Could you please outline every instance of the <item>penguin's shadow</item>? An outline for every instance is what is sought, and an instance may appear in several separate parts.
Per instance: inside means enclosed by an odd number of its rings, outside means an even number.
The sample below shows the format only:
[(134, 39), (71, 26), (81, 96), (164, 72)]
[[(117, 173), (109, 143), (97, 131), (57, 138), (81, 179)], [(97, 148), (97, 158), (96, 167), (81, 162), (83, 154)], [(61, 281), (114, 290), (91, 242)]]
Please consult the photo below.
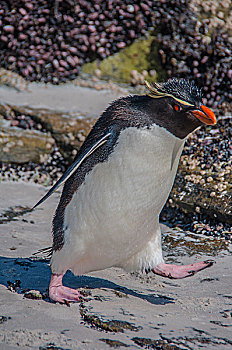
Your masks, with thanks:
[[(15, 291), (21, 294), (29, 290), (38, 290), (44, 295), (48, 289), (49, 282), (51, 273), (48, 260), (43, 259), (37, 260), (26, 258), (10, 258), (1, 256), (0, 259), (0, 284), (9, 287), (9, 285), (16, 286)], [(174, 303), (174, 299), (164, 295), (144, 294), (138, 292), (126, 287), (121, 286), (106, 279), (89, 276), (85, 276), (75, 277), (69, 270), (63, 279), (64, 285), (74, 288), (88, 287), (90, 289), (103, 289), (116, 290), (124, 293), (124, 294), (133, 296), (146, 301), (152, 304), (159, 305), (163, 305), (171, 303)]]

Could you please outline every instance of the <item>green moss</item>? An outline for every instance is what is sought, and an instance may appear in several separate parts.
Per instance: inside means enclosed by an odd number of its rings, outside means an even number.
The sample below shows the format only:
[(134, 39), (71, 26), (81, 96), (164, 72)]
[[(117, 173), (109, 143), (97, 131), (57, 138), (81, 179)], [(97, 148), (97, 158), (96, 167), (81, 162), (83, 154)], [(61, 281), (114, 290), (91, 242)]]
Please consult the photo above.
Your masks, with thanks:
[(154, 81), (165, 78), (165, 73), (161, 66), (159, 62), (158, 55), (158, 46), (154, 39), (156, 37), (150, 34), (147, 38), (143, 38), (136, 41), (129, 46), (114, 55), (109, 57), (102, 61), (97, 60), (91, 63), (85, 64), (82, 68), (82, 73), (92, 75), (96, 69), (101, 69), (101, 79), (110, 79), (114, 81), (119, 82), (127, 83), (131, 81), (131, 71), (136, 70), (140, 73), (145, 70), (149, 72), (151, 70), (156, 70), (157, 73), (153, 76), (149, 75), (145, 77), (150, 81)]

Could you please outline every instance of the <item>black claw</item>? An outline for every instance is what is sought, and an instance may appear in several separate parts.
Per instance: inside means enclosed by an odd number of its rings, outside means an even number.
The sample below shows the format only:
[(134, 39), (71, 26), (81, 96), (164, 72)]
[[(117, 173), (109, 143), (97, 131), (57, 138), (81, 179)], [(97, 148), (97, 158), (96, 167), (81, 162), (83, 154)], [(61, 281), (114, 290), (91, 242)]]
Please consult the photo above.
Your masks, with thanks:
[(204, 263), (209, 265), (207, 266), (209, 267), (216, 263), (216, 261), (211, 259), (207, 260), (205, 260)]
[(189, 272), (188, 270), (189, 276), (191, 276), (195, 275), (196, 271), (192, 270), (190, 270)]
[(70, 302), (66, 300), (64, 300), (64, 302), (66, 305), (66, 306), (70, 307)]

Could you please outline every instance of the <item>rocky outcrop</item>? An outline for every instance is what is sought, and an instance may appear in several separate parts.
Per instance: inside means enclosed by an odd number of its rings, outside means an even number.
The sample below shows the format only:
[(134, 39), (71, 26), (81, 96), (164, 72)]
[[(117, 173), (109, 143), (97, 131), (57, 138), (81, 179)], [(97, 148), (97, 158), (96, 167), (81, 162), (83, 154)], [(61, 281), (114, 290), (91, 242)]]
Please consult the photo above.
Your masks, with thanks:
[(181, 161), (180, 164), (173, 188), (169, 200), (172, 204), (176, 205), (183, 209), (187, 210), (189, 212), (194, 212), (207, 214), (209, 217), (216, 218), (221, 221), (232, 225), (232, 173), (230, 168), (221, 170), (220, 172), (205, 172), (196, 167), (195, 169), (188, 169)]
[(64, 113), (50, 110), (46, 109), (42, 109), (22, 106), (17, 106), (2, 104), (0, 107), (0, 114), (7, 116), (11, 113), (23, 114), (31, 117), (36, 123), (40, 123), (44, 129), (51, 134), (65, 159), (71, 160), (75, 155), (81, 144), (87, 135), (90, 129), (94, 122), (94, 119), (89, 119), (79, 115), (68, 115)]
[(23, 164), (31, 161), (37, 163), (41, 163), (45, 161), (48, 155), (51, 151), (54, 143), (54, 139), (48, 135), (35, 130), (24, 130), (20, 128), (10, 126), (10, 122), (4, 119), (0, 115), (0, 161), (4, 162), (15, 163)]

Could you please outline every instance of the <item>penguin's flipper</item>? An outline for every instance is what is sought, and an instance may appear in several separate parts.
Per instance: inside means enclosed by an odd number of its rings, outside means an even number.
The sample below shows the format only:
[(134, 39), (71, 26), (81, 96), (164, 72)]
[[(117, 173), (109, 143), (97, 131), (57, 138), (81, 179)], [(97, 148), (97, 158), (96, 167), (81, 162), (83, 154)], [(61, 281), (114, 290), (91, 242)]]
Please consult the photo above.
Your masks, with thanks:
[(105, 135), (92, 146), (86, 149), (84, 153), (82, 153), (66, 171), (62, 176), (54, 185), (45, 195), (42, 199), (41, 199), (34, 205), (32, 209), (34, 209), (42, 203), (54, 193), (58, 187), (59, 187), (73, 174), (86, 158), (90, 156), (93, 152), (101, 146), (108, 141), (108, 139), (111, 134), (110, 132)]

